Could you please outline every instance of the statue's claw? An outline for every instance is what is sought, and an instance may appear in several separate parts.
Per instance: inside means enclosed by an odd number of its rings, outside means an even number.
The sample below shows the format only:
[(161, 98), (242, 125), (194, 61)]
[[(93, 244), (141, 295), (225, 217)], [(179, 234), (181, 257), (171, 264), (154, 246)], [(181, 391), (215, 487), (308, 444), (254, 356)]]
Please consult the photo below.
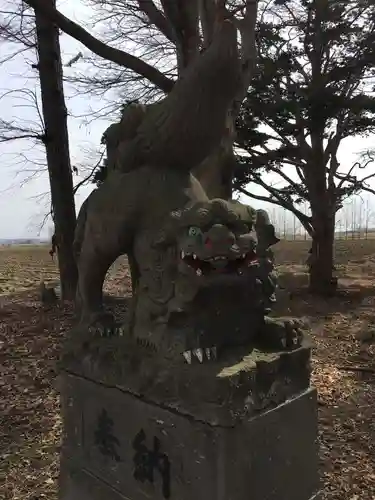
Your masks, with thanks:
[(96, 325), (98, 326), (90, 326), (89, 329), (90, 333), (97, 337), (107, 338), (114, 337), (120, 337), (124, 336), (124, 331), (122, 328), (116, 327), (104, 327), (100, 325)]
[(185, 351), (183, 354), (184, 357), (187, 363), (190, 364), (192, 363), (192, 355), (191, 351)]
[(193, 350), (193, 354), (196, 356), (200, 363), (203, 363), (203, 350), (200, 348)]
[(136, 339), (137, 344), (144, 348), (149, 349), (155, 352), (157, 351), (157, 346), (152, 342), (145, 338), (140, 338), (140, 337)]
[(274, 348), (281, 348), (284, 350), (293, 350), (298, 348), (301, 346), (304, 335), (304, 331), (308, 329), (307, 323), (300, 319), (296, 318), (272, 318), (266, 317), (264, 328), (262, 331), (261, 339), (264, 344)]
[(102, 312), (80, 322), (83, 323), (88, 324), (88, 330), (92, 336), (97, 337), (105, 338), (116, 337), (122, 337), (125, 335), (125, 331), (123, 327), (116, 324), (115, 320), (112, 314), (108, 312)]
[(217, 359), (217, 348), (218, 347), (214, 346), (213, 347), (207, 348), (201, 349), (203, 348), (192, 349), (194, 350), (188, 350), (183, 352), (183, 356), (185, 360), (188, 364), (192, 364), (193, 358), (194, 357), (196, 357), (200, 364), (207, 360), (208, 361), (212, 360)]

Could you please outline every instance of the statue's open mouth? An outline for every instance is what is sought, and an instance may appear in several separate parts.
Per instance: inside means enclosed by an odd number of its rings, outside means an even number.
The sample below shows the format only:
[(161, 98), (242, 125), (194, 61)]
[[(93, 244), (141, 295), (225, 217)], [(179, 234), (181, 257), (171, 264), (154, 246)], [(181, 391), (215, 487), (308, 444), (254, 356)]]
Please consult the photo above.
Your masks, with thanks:
[(183, 262), (193, 268), (198, 276), (207, 275), (213, 272), (220, 273), (234, 273), (241, 274), (242, 269), (256, 262), (257, 258), (256, 253), (252, 251), (242, 254), (235, 258), (222, 255), (207, 258), (203, 260), (194, 253), (188, 254), (182, 251), (180, 255)]

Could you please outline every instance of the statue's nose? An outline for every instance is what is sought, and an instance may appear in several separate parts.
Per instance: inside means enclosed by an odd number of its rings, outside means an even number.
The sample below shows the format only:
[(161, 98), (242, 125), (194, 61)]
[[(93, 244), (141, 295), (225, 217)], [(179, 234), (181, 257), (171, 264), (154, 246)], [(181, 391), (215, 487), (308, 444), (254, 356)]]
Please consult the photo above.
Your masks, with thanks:
[(206, 235), (205, 242), (205, 246), (210, 249), (214, 247), (217, 249), (220, 248), (227, 249), (231, 247), (235, 242), (235, 237), (233, 233), (228, 230), (224, 225), (216, 224), (210, 229)]

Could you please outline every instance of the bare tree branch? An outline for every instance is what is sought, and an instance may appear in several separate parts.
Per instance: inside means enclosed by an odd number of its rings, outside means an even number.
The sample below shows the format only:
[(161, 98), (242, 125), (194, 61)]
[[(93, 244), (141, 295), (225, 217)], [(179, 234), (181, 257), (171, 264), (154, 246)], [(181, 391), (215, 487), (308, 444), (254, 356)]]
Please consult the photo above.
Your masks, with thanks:
[(269, 197), (260, 195), (256, 195), (241, 187), (237, 187), (236, 190), (245, 195), (257, 200), (262, 201), (273, 204), (277, 206), (281, 206), (295, 215), (309, 234), (312, 234), (311, 218), (299, 210), (291, 203), (287, 202), (276, 194), (270, 195)]
[(35, 10), (37, 10), (54, 22), (60, 29), (80, 42), (97, 55), (129, 69), (149, 80), (165, 92), (169, 92), (172, 89), (174, 82), (168, 78), (156, 68), (136, 57), (122, 50), (117, 49), (102, 42), (93, 36), (85, 29), (65, 16), (49, 4), (41, 0), (24, 0), (24, 2)]
[(10, 142), (19, 139), (32, 139), (43, 143), (46, 137), (45, 132), (44, 122), (39, 108), (39, 104), (36, 90), (22, 89), (13, 91), (9, 91), (0, 96), (0, 100), (5, 97), (11, 95), (16, 97), (23, 102), (22, 107), (31, 108), (37, 113), (39, 120), (36, 122), (28, 120), (28, 123), (19, 124), (15, 119), (11, 121), (0, 118), (0, 143)]
[(152, 24), (154, 24), (167, 39), (174, 43), (176, 42), (176, 35), (171, 25), (168, 20), (161, 11), (157, 8), (152, 0), (137, 0), (140, 10), (146, 14)]
[(91, 168), (91, 172), (75, 185), (73, 192), (76, 194), (80, 187), (90, 182), (95, 174), (96, 170), (100, 165), (103, 159), (104, 155), (104, 150), (100, 155), (100, 157), (96, 164), (92, 167)]

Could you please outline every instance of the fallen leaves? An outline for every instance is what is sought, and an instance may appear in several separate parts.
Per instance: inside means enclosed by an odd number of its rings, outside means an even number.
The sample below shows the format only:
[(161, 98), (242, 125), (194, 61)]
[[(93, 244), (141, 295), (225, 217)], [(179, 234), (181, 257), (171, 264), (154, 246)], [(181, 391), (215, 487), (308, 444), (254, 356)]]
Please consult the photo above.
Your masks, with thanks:
[[(2, 465), (0, 476), (0, 499), (5, 500), (57, 500), (58, 461), (61, 432), (58, 395), (55, 390), (56, 364), (64, 334), (73, 322), (73, 311), (68, 306), (45, 311), (41, 308), (31, 285), (38, 285), (42, 273), (46, 280), (57, 280), (56, 264), (52, 263), (47, 248), (16, 251), (10, 249), (0, 251), (0, 286), (17, 293), (0, 297), (0, 460)], [(374, 366), (374, 346), (369, 344), (364, 353), (355, 335), (366, 324), (375, 324), (375, 262), (370, 259), (374, 242), (358, 244), (358, 256), (353, 241), (345, 248), (345, 242), (340, 242), (339, 260), (338, 264), (349, 290), (347, 296), (321, 301), (302, 295), (280, 303), (291, 315), (306, 316), (312, 321), (315, 344), (312, 363), (313, 369), (312, 380), (319, 392), (319, 432), (321, 472), (324, 483), (324, 499), (343, 500), (375, 500), (375, 379), (374, 374), (343, 370), (339, 367)], [(303, 264), (309, 246), (309, 242), (282, 242), (276, 252), (276, 259), (285, 259), (283, 270), (290, 264), (288, 281), (295, 271), (302, 283), (306, 281)], [(118, 296), (124, 295), (130, 288), (129, 273), (122, 259), (114, 264), (106, 283), (106, 290)], [(360, 276), (354, 261), (359, 258), (364, 259), (366, 273)], [(26, 285), (22, 281), (26, 274), (28, 278)], [(349, 288), (355, 285), (355, 293)]]
[[(375, 311), (373, 307), (375, 295), (375, 262), (373, 258), (373, 241), (338, 241), (336, 245), (336, 264), (339, 269), (340, 283), (345, 285), (346, 289), (340, 297), (324, 300), (320, 300), (304, 294), (293, 294), (296, 298), (288, 303), (282, 303), (279, 307), (286, 309), (293, 315), (307, 315), (312, 324), (314, 341), (312, 382), (318, 390), (319, 437), (321, 474), (324, 484), (323, 498), (337, 500), (375, 500), (375, 374), (370, 372), (375, 369), (375, 345), (368, 344), (365, 350), (358, 340), (358, 332), (375, 323)], [(293, 272), (299, 277), (294, 282), (292, 273), (288, 274), (288, 288), (299, 287), (304, 273), (303, 254), (309, 247), (309, 242), (282, 242), (280, 250), (276, 252), (276, 259), (284, 257), (292, 262)], [(362, 371), (347, 369), (359, 366), (369, 368)], [(365, 265), (359, 266), (355, 263), (360, 257)], [(280, 309), (281, 315), (285, 311)]]

